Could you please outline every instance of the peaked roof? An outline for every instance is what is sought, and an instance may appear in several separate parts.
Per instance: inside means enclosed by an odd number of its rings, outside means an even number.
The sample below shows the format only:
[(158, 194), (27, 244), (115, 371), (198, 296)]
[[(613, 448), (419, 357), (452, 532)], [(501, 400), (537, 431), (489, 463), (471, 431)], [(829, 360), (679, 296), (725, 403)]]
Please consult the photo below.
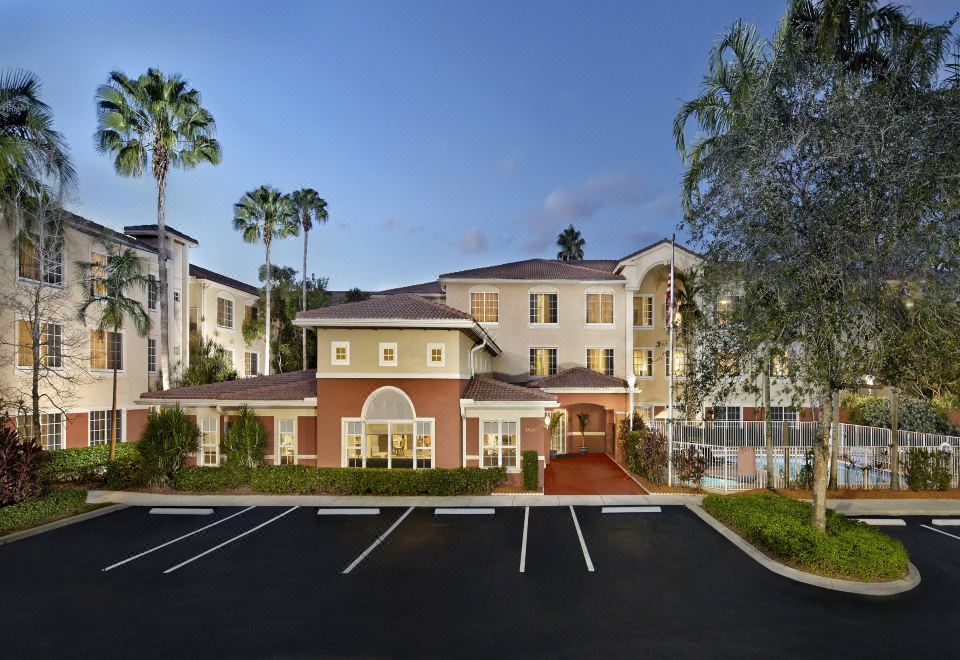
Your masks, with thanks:
[(266, 376), (259, 376), (216, 383), (175, 388), (163, 391), (146, 392), (140, 395), (140, 399), (153, 400), (214, 400), (237, 401), (262, 401), (299, 400), (316, 397), (316, 369), (309, 369)]
[(485, 376), (474, 376), (469, 382), (461, 398), (479, 401), (555, 401), (555, 398), (548, 394), (537, 391), (533, 389), (516, 385)]
[[(130, 225), (124, 227), (124, 231), (132, 236), (143, 235), (154, 237), (158, 230), (158, 224), (145, 224), (143, 225)], [(196, 239), (168, 225), (165, 225), (165, 231), (179, 238), (195, 245), (199, 244)]]
[(102, 238), (114, 241), (120, 244), (149, 252), (156, 253), (157, 249), (153, 246), (138, 240), (135, 237), (124, 234), (71, 212), (65, 211), (66, 222), (73, 228), (96, 238)]
[(609, 260), (567, 261), (536, 258), (442, 274), (439, 279), (486, 279), (519, 280), (557, 280), (586, 281), (601, 280), (622, 281), (624, 276), (614, 273), (609, 267)]
[(422, 295), (443, 295), (444, 292), (440, 284), (439, 280), (422, 283), (388, 289), (372, 293), (373, 296), (378, 296), (391, 295), (405, 293), (412, 293)]
[[(619, 260), (620, 262), (628, 260), (652, 249), (662, 244), (671, 244), (671, 239), (667, 238), (663, 238), (637, 250)], [(702, 255), (678, 242), (676, 246), (677, 249), (682, 250), (694, 256), (701, 257)]]
[(364, 301), (347, 303), (303, 311), (297, 314), (297, 319), (404, 320), (416, 321), (423, 320), (456, 320), (473, 321), (470, 314), (412, 293), (403, 293), (372, 298)]
[(605, 388), (625, 388), (629, 385), (624, 379), (599, 373), (593, 370), (582, 367), (574, 367), (529, 383), (528, 387), (546, 389), (582, 389)]
[(248, 284), (194, 264), (189, 264), (189, 275), (198, 279), (202, 279), (212, 281), (244, 292), (254, 296), (259, 296), (259, 289), (253, 286)]

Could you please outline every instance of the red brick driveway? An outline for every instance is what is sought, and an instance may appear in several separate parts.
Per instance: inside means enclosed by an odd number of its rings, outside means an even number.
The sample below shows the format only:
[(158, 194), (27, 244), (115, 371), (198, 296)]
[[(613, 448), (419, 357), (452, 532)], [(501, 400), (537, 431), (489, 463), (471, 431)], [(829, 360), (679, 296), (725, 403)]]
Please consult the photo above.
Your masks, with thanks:
[(629, 476), (606, 454), (594, 453), (592, 454), (564, 456), (552, 460), (546, 468), (544, 480), (544, 493), (550, 495), (612, 495), (616, 494), (643, 495), (648, 493)]

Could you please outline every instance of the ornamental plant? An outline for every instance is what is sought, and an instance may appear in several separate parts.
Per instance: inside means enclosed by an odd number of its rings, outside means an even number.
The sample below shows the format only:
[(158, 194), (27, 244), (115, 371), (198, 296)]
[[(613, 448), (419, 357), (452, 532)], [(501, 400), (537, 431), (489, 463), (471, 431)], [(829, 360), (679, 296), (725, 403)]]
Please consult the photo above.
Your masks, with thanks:
[(172, 408), (162, 408), (153, 411), (149, 414), (137, 449), (141, 459), (141, 478), (146, 486), (163, 486), (170, 483), (175, 473), (184, 467), (188, 456), (198, 451), (201, 432), (199, 428), (178, 405)]

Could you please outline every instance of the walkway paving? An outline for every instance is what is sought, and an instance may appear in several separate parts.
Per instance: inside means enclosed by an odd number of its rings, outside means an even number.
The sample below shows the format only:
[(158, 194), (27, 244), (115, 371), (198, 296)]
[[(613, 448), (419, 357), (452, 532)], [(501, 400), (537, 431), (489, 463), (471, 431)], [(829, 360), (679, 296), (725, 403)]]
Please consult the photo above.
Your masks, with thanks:
[(582, 455), (559, 457), (550, 462), (545, 471), (544, 494), (549, 495), (647, 495), (646, 491), (635, 481), (606, 454), (595, 453)]

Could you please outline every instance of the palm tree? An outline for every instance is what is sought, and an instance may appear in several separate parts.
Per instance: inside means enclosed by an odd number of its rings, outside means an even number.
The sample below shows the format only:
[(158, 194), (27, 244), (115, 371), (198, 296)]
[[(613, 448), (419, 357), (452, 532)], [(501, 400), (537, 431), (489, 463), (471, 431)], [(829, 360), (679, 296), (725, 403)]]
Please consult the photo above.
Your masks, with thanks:
[(578, 428), (581, 436), (581, 447), (580, 445), (581, 452), (585, 452), (587, 448), (585, 434), (587, 425), (589, 424), (590, 415), (589, 413), (581, 412), (576, 415), (578, 424)]
[(40, 82), (32, 73), (16, 70), (4, 70), (0, 75), (0, 209), (10, 222), (16, 217), (11, 208), (20, 196), (35, 197), (46, 191), (50, 179), (61, 188), (74, 183), (76, 176), (63, 135), (54, 130), (51, 109), (39, 99)]
[(271, 245), (274, 239), (282, 239), (298, 235), (299, 228), (290, 199), (274, 187), (263, 186), (246, 193), (234, 207), (234, 229), (241, 232), (244, 241), (248, 243), (263, 242), (265, 250), (265, 300), (266, 312), (264, 321), (266, 334), (264, 375), (269, 375), (271, 366), (271, 330), (272, 326), (271, 305), (271, 279), (272, 270), (270, 257)]
[[(679, 330), (679, 337), (680, 343), (683, 347), (688, 369), (691, 368), (694, 357), (694, 341), (698, 325), (704, 320), (705, 316), (698, 302), (703, 288), (699, 271), (695, 268), (685, 269), (679, 269), (674, 270), (675, 290), (674, 296), (675, 316)], [(694, 403), (689, 397), (685, 396), (685, 415), (687, 420), (692, 420), (694, 416)]]
[[(304, 188), (291, 193), (290, 197), (293, 210), (303, 232), (303, 259), (302, 282), (302, 298), (301, 309), (305, 311), (307, 304), (307, 257), (308, 235), (315, 221), (318, 225), (324, 223), (328, 220), (327, 203), (313, 188)], [(307, 370), (307, 330), (304, 326), (301, 330), (302, 338), (302, 369)]]
[(572, 224), (560, 233), (557, 240), (556, 245), (561, 248), (557, 255), (557, 259), (567, 261), (582, 260), (584, 256), (583, 249), (585, 242), (578, 230), (577, 231)]
[[(107, 255), (105, 263), (89, 262), (77, 262), (81, 272), (85, 296), (78, 311), (78, 318), (82, 323), (86, 323), (86, 316), (91, 307), (97, 307), (99, 314), (97, 330), (103, 333), (110, 332), (119, 333), (128, 319), (132, 321), (135, 330), (139, 336), (146, 336), (150, 327), (150, 318), (140, 302), (127, 296), (130, 289), (146, 290), (149, 284), (149, 278), (143, 274), (141, 260), (131, 248), (120, 248), (105, 240)], [(117, 381), (118, 360), (113, 360), (112, 405), (110, 423), (111, 434), (108, 460), (113, 461), (116, 449)], [(105, 336), (104, 351), (108, 350)]]
[(157, 213), (160, 320), (160, 359), (163, 390), (169, 389), (169, 342), (168, 279), (166, 263), (166, 199), (167, 179), (170, 168), (190, 169), (202, 163), (218, 164), (222, 159), (221, 145), (213, 137), (216, 126), (213, 116), (201, 104), (200, 94), (177, 74), (167, 75), (151, 67), (145, 74), (133, 80), (119, 70), (111, 72), (106, 83), (100, 86), (96, 91), (98, 124), (95, 140), (99, 152), (114, 155), (114, 169), (122, 176), (141, 176), (149, 163), (157, 188)]

